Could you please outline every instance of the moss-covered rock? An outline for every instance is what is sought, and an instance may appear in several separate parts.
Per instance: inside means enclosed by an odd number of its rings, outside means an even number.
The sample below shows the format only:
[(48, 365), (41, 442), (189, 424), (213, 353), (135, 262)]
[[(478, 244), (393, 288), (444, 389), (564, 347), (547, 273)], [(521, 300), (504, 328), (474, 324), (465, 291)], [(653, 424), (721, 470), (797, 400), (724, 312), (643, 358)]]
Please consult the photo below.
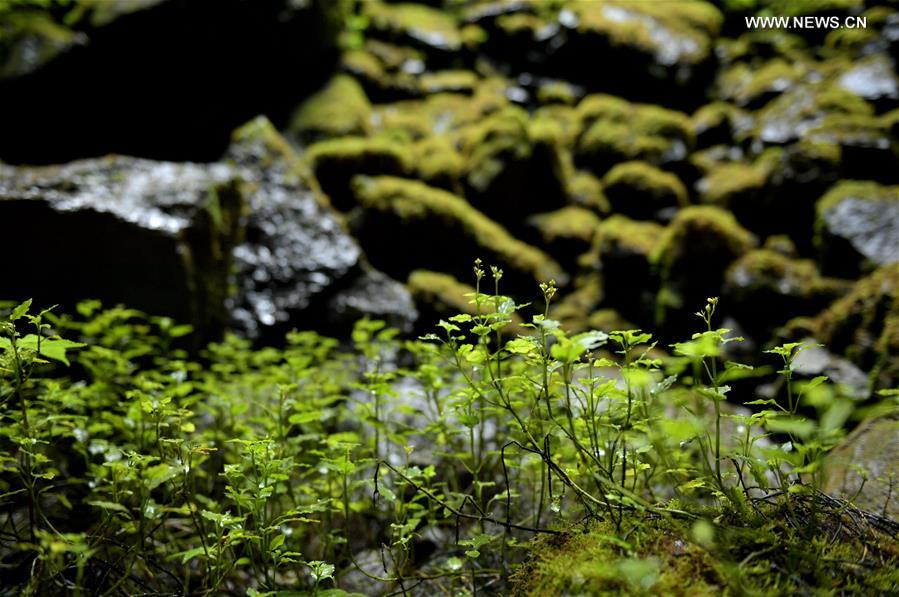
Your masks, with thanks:
[(700, 108), (692, 115), (691, 120), (697, 148), (705, 148), (720, 144), (731, 144), (747, 130), (751, 127), (752, 117), (750, 113), (729, 103), (721, 101), (715, 101)]
[(584, 171), (576, 171), (567, 182), (567, 190), (569, 201), (574, 204), (584, 206), (594, 210), (601, 214), (608, 213), (611, 209), (609, 202), (604, 193), (600, 180), (591, 173)]
[(420, 182), (387, 176), (373, 177), (358, 176), (352, 180), (356, 200), (365, 212), (355, 224), (357, 236), (375, 266), (398, 277), (406, 277), (411, 271), (428, 266), (461, 277), (469, 275), (474, 259), (481, 258), (485, 263), (498, 265), (505, 270), (504, 281), (513, 292), (531, 292), (537, 283), (553, 279), (563, 285), (567, 282), (567, 276), (559, 265), (543, 252), (514, 238), (501, 226), (470, 205), (462, 198), (445, 191), (428, 186)]
[(809, 69), (804, 63), (777, 57), (761, 65), (751, 65), (745, 62), (738, 62), (722, 72), (717, 81), (721, 98), (748, 109), (756, 109), (795, 85), (808, 74)]
[(857, 281), (843, 298), (839, 299), (813, 319), (800, 322), (805, 332), (809, 333), (836, 353), (844, 356), (865, 371), (869, 372), (872, 388), (895, 388), (899, 382), (899, 354), (896, 350), (896, 332), (899, 325), (899, 263), (879, 268), (873, 273)]
[(899, 519), (899, 500), (896, 495), (896, 489), (899, 485), (899, 410), (864, 421), (827, 456), (822, 472), (823, 491), (850, 500), (857, 506), (866, 510)]
[(370, 31), (389, 40), (416, 46), (429, 51), (442, 53), (458, 51), (462, 46), (462, 39), (457, 22), (451, 13), (420, 4), (406, 3), (394, 4), (373, 0), (362, 4), (363, 13), (370, 21)]
[(469, 200), (485, 213), (509, 226), (516, 226), (523, 215), (552, 210), (563, 206), (566, 201), (564, 163), (558, 135), (552, 130), (541, 129), (532, 137), (528, 124), (528, 114), (518, 107), (507, 107), (464, 129), (461, 133), (462, 152), (467, 158), (465, 181)]
[(829, 114), (845, 114), (867, 116), (873, 115), (873, 108), (866, 101), (850, 91), (831, 83), (824, 82), (799, 85), (788, 90), (770, 102), (758, 112), (752, 135), (766, 144), (783, 144), (799, 139), (810, 129), (820, 124), (822, 118)]
[(651, 259), (659, 271), (661, 286), (657, 299), (656, 321), (661, 325), (671, 325), (676, 318), (678, 324), (692, 324), (684, 317), (671, 317), (675, 314), (685, 315), (705, 303), (706, 298), (718, 295), (727, 266), (756, 246), (756, 238), (740, 225), (731, 213), (715, 206), (691, 206), (680, 211), (675, 218), (667, 227), (652, 252)]
[(570, 106), (575, 104), (583, 95), (583, 90), (565, 81), (557, 80), (543, 82), (538, 86), (537, 95), (537, 99), (540, 104), (560, 104)]
[(403, 175), (412, 169), (412, 158), (407, 146), (393, 139), (374, 137), (353, 137), (349, 136), (317, 142), (310, 146), (304, 157), (309, 164), (321, 188), (328, 196), (336, 208), (345, 212), (354, 206), (352, 193), (350, 189), (350, 181), (354, 175)]
[(292, 116), (288, 129), (290, 133), (307, 140), (314, 140), (345, 135), (358, 135), (367, 133), (370, 129), (371, 105), (361, 86), (350, 76), (341, 74), (335, 76), (326, 86), (299, 106)]
[(793, 317), (815, 315), (849, 290), (850, 282), (821, 276), (812, 260), (794, 259), (768, 247), (773, 245), (766, 243), (766, 248), (750, 251), (735, 261), (726, 271), (723, 295), (729, 310), (754, 337), (766, 339), (775, 327), (783, 324)]
[(543, 247), (564, 265), (568, 271), (574, 271), (578, 257), (585, 253), (591, 248), (593, 239), (600, 224), (600, 219), (590, 210), (583, 207), (569, 206), (554, 211), (535, 215), (528, 218), (528, 224), (534, 229), (539, 240), (538, 246)]
[(461, 194), (461, 179), (465, 170), (466, 162), (449, 137), (442, 135), (431, 135), (411, 144), (410, 153), (414, 157), (412, 165), (418, 177), (430, 185), (440, 187)]
[(686, 114), (647, 104), (633, 104), (620, 98), (604, 95), (591, 95), (584, 98), (577, 107), (582, 125), (582, 132), (578, 140), (576, 155), (578, 162), (589, 167), (598, 174), (603, 174), (615, 163), (627, 160), (642, 160), (656, 165), (683, 161), (695, 142), (690, 119)]
[(459, 93), (466, 95), (472, 95), (478, 84), (478, 77), (474, 72), (466, 70), (446, 70), (430, 73), (425, 73), (418, 79), (421, 92), (428, 94), (444, 92)]
[[(626, 515), (620, 527), (609, 520), (592, 522), (556, 535), (542, 535), (528, 544), (529, 558), (512, 577), (512, 596), (569, 595), (664, 595), (681, 596), (745, 594), (773, 595), (802, 594), (822, 591), (851, 595), (892, 593), (898, 581), (895, 538), (866, 525), (862, 533), (845, 530), (838, 513), (801, 506), (802, 519), (815, 516), (820, 528), (811, 524), (800, 532), (794, 526), (799, 517), (784, 506), (762, 505), (755, 515), (732, 525), (725, 519), (716, 518), (715, 522), (674, 518), (665, 516)], [(857, 565), (860, 552), (870, 554), (870, 568)], [(879, 557), (892, 564), (882, 566)]]
[(688, 203), (687, 189), (676, 175), (661, 170), (644, 162), (632, 161), (616, 165), (606, 173), (602, 181), (604, 192), (614, 211), (638, 219), (659, 219), (660, 214), (671, 213), (679, 207), (685, 207)]
[(822, 197), (817, 204), (816, 239), (820, 253), (823, 270), (837, 274), (851, 276), (875, 266), (899, 262), (899, 186), (883, 186), (867, 181), (844, 181), (836, 185)]
[(640, 322), (651, 321), (653, 303), (658, 284), (651, 265), (651, 257), (664, 230), (663, 226), (654, 222), (632, 220), (624, 216), (615, 214), (601, 223), (596, 234), (593, 250), (596, 264), (603, 276), (604, 304), (618, 309), (625, 317)]
[(364, 47), (347, 50), (342, 57), (342, 68), (360, 82), (367, 96), (376, 102), (394, 101), (419, 96), (421, 92), (418, 76), (425, 67), (422, 54), (411, 48), (398, 46), (377, 40), (370, 39), (365, 42)]

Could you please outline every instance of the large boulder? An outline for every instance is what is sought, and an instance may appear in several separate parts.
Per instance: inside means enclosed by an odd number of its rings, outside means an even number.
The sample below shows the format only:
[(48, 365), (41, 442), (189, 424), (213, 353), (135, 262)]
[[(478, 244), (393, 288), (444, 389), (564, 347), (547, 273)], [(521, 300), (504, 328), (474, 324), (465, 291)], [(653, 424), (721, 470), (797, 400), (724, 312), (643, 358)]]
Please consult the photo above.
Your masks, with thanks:
[(6, 166), (0, 167), (0, 218), (16, 223), (0, 241), (5, 254), (18, 254), (0, 283), (0, 296), (71, 305), (85, 297), (124, 303), (151, 313), (168, 315), (196, 326), (200, 338), (216, 337), (228, 326), (252, 336), (277, 335), (293, 326), (332, 330), (349, 327), (346, 319), (361, 315), (366, 309), (353, 297), (363, 293), (372, 299), (369, 315), (391, 317), (396, 306), (382, 309), (374, 298), (380, 293), (405, 294), (400, 285), (371, 271), (357, 243), (346, 233), (341, 219), (291, 170), (292, 150), (265, 120), (258, 120), (238, 131), (227, 161), (204, 164), (163, 162), (120, 156), (83, 160), (60, 166), (27, 168)]
[[(346, 2), (273, 0), (254, 2), (223, 0), (213, 3), (176, 0), (136, 0), (132, 2), (80, 2), (68, 12), (62, 7), (38, 15), (62, 14), (73, 29), (53, 18), (49, 26), (27, 28), (10, 52), (11, 59), (29, 63), (5, 66), (0, 81), (3, 109), (0, 113), (0, 160), (15, 163), (57, 163), (83, 157), (115, 153), (174, 160), (216, 160), (228, 146), (231, 129), (262, 112), (280, 121), (296, 102), (320, 85), (337, 62), (337, 37)], [(27, 6), (14, 14), (19, 18), (36, 13)], [(67, 37), (58, 35), (59, 30), (75, 32)], [(267, 92), (276, 81), (278, 93)], [(6, 20), (3, 43), (7, 43)]]

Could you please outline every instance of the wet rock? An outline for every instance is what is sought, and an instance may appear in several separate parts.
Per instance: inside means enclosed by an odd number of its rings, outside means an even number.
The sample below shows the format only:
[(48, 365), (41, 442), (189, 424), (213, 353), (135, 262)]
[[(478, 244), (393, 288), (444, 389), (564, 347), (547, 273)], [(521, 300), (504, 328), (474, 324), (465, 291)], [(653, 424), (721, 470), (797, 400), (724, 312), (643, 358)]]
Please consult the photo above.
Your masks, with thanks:
[(864, 421), (837, 446), (826, 458), (822, 473), (823, 483), (822, 489), (827, 493), (852, 500), (856, 506), (880, 515), (899, 519), (899, 500), (896, 495), (899, 488), (899, 413), (892, 412)]
[(826, 376), (830, 382), (836, 384), (853, 399), (863, 401), (870, 397), (871, 393), (867, 374), (846, 358), (834, 354), (829, 351), (813, 338), (803, 338), (801, 342), (808, 346), (798, 354), (793, 362), (793, 373), (796, 379), (810, 379), (822, 375)]
[(592, 95), (584, 98), (577, 107), (582, 127), (575, 154), (577, 163), (588, 168), (598, 175), (602, 175), (617, 162), (632, 160), (641, 160), (654, 165), (675, 164), (686, 159), (695, 142), (689, 117), (682, 113), (665, 109), (654, 105), (634, 104), (620, 98), (602, 95)]
[(257, 119), (235, 132), (235, 140), (227, 156), (240, 170), (244, 179), (251, 183), (250, 207), (242, 242), (234, 251), (235, 264), (233, 282), (239, 289), (229, 302), (237, 328), (250, 336), (276, 340), (292, 327), (315, 329), (330, 333), (346, 333), (352, 326), (353, 320), (364, 315), (387, 320), (401, 328), (408, 328), (415, 317), (410, 301), (399, 284), (372, 270), (355, 240), (348, 233), (341, 218), (320, 195), (311, 190), (297, 170), (298, 157), (266, 119)]
[(325, 312), (332, 329), (343, 331), (350, 330), (355, 322), (365, 317), (384, 321), (387, 326), (405, 333), (411, 332), (418, 315), (410, 293), (404, 285), (378, 271), (366, 266), (360, 275), (355, 276), (348, 287), (340, 290), (329, 301)]
[(881, 107), (893, 106), (899, 97), (899, 80), (896, 76), (894, 66), (889, 57), (884, 54), (874, 54), (856, 61), (838, 77), (838, 85), (843, 88)]
[[(370, 270), (356, 242), (346, 232), (339, 216), (290, 169), (297, 159), (288, 143), (262, 118), (238, 130), (227, 161), (207, 164), (161, 162), (118, 156), (41, 168), (1, 167), (0, 172), (0, 213), (6, 222), (39, 222), (42, 242), (34, 242), (35, 227), (17, 226), (2, 238), (3, 249), (21, 254), (0, 284), (0, 295), (18, 298), (21, 294), (70, 306), (83, 298), (99, 298), (108, 303), (124, 303), (151, 313), (167, 315), (196, 326), (198, 341), (215, 337), (228, 326), (254, 338), (277, 339), (292, 326), (331, 331), (349, 327), (348, 317), (370, 311), (373, 316), (393, 316), (385, 302), (402, 311), (411, 304), (399, 285)], [(19, 248), (33, 244), (34, 249), (22, 254)]]
[(633, 220), (617, 214), (603, 221), (597, 231), (593, 249), (598, 267), (603, 279), (604, 304), (619, 310), (623, 316), (639, 323), (652, 321), (653, 309), (658, 283), (651, 262), (651, 257), (665, 228), (654, 222)]
[(613, 167), (603, 178), (603, 190), (614, 211), (636, 219), (669, 219), (677, 209), (688, 204), (687, 190), (676, 175), (661, 170), (643, 162), (633, 161), (619, 164)]
[[(205, 2), (160, 1), (79, 3), (81, 17), (76, 24), (79, 43), (64, 43), (56, 55), (38, 48), (39, 59), (32, 64), (6, 71), (17, 75), (0, 79), (4, 108), (0, 114), (0, 160), (12, 163), (58, 163), (80, 158), (115, 153), (159, 159), (209, 161), (218, 159), (228, 146), (232, 128), (263, 112), (281, 121), (292, 106), (322, 83), (337, 62), (337, 34), (342, 25), (346, 4), (317, 0), (302, 2), (277, 0), (255, 3), (227, 0), (217, 3), (212, 11)], [(270, 87), (277, 80), (278, 94), (259, 92)], [(30, 57), (33, 52), (25, 47), (21, 54)]]
[(232, 252), (240, 240), (240, 222), (243, 211), (249, 207), (250, 195), (238, 172), (225, 165), (179, 164), (113, 156), (101, 159), (76, 161), (62, 166), (35, 168), (0, 167), (0, 218), (10, 224), (0, 243), (5, 254), (18, 256), (8, 264), (0, 284), (0, 296), (21, 299), (33, 297), (40, 305), (52, 300), (70, 308), (80, 300), (94, 297), (113, 304), (122, 302), (151, 313), (168, 315), (193, 325), (206, 339), (223, 329), (230, 317), (225, 305)]
[(558, 264), (543, 252), (514, 238), (501, 226), (470, 205), (460, 197), (417, 181), (385, 176), (373, 177), (358, 176), (353, 179), (353, 189), (363, 213), (352, 223), (357, 237), (374, 265), (394, 277), (403, 278), (415, 269), (433, 267), (461, 278), (469, 276), (474, 259), (481, 258), (485, 264), (497, 265), (505, 270), (503, 284), (513, 293), (531, 294), (538, 283), (553, 278), (563, 286), (568, 277)]
[(659, 324), (677, 330), (693, 325), (686, 315), (705, 304), (706, 298), (719, 295), (726, 268), (756, 245), (756, 238), (738, 223), (731, 213), (713, 206), (691, 206), (680, 211), (667, 227), (653, 250), (651, 259), (659, 271), (661, 286), (656, 302), (656, 319)]
[(346, 135), (361, 135), (370, 131), (371, 105), (360, 85), (349, 75), (336, 75), (320, 90), (304, 102), (295, 110), (288, 127), (289, 133), (303, 140), (311, 141)]
[(899, 262), (899, 187), (882, 186), (872, 182), (845, 181), (838, 184), (821, 198), (817, 205), (817, 241), (821, 254), (822, 267), (825, 271), (850, 277), (872, 267)]
[(750, 251), (738, 259), (726, 270), (723, 297), (728, 309), (753, 336), (760, 339), (766, 339), (774, 328), (797, 316), (808, 316), (816, 314), (848, 291), (851, 282), (821, 277), (814, 263), (810, 260), (792, 258), (769, 248)]

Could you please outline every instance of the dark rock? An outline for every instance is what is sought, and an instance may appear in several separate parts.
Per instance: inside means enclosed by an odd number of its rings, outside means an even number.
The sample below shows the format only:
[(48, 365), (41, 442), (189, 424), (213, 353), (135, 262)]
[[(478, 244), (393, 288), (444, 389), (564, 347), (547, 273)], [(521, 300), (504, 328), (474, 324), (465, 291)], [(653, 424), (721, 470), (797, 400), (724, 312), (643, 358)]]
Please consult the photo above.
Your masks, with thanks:
[[(236, 0), (209, 1), (163, 0), (152, 2), (97, 2), (84, 20), (87, 43), (75, 44), (22, 75), (0, 79), (0, 94), (4, 105), (0, 117), (0, 159), (13, 163), (56, 163), (89, 156), (118, 153), (173, 160), (216, 160), (226, 148), (232, 128), (258, 114), (267, 113), (280, 122), (291, 107), (325, 78), (337, 59), (336, 37), (342, 20), (342, 3), (314, 0), (307, 2), (264, 0), (255, 3)], [(276, 80), (277, 94), (268, 92)]]

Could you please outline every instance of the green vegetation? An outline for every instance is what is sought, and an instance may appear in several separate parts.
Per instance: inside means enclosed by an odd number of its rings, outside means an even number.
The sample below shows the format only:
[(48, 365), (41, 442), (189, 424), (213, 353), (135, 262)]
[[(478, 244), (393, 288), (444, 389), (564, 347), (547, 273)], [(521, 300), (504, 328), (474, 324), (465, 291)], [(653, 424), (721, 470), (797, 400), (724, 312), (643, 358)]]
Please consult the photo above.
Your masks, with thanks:
[[(310, 332), (289, 333), (284, 348), (254, 349), (234, 336), (209, 346), (196, 361), (177, 347), (190, 328), (123, 308), (101, 310), (98, 303), (83, 303), (74, 317), (32, 312), (29, 301), (6, 312), (0, 343), (0, 412), (5, 450), (0, 479), (5, 517), (0, 542), (6, 586), (26, 594), (45, 594), (62, 588), (97, 593), (212, 593), (242, 589), (258, 596), (288, 589), (333, 596), (355, 590), (402, 591), (418, 585), (470, 592), (498, 582), (520, 594), (618, 590), (797, 592), (816, 586), (849, 593), (890, 592), (898, 587), (896, 523), (817, 492), (822, 456), (839, 440), (848, 411), (822, 378), (794, 382), (791, 363), (806, 346), (791, 343), (769, 351), (783, 366), (785, 401), (754, 401), (755, 412), (728, 410), (729, 384), (752, 372), (750, 367), (726, 360), (723, 347), (739, 340), (715, 325), (717, 298), (700, 310), (700, 332), (666, 350), (640, 330), (570, 334), (548, 317), (556, 291), (554, 283), (542, 284), (543, 306), (525, 325), (516, 322), (519, 306), (498, 293), (504, 272), (477, 264), (467, 311), (439, 321), (440, 333), (405, 342), (377, 321), (359, 321), (350, 348)], [(449, 532), (430, 556), (421, 551), (425, 534)], [(357, 559), (365, 548), (380, 552), (377, 569)], [(789, 450), (769, 440), (781, 436)]]

